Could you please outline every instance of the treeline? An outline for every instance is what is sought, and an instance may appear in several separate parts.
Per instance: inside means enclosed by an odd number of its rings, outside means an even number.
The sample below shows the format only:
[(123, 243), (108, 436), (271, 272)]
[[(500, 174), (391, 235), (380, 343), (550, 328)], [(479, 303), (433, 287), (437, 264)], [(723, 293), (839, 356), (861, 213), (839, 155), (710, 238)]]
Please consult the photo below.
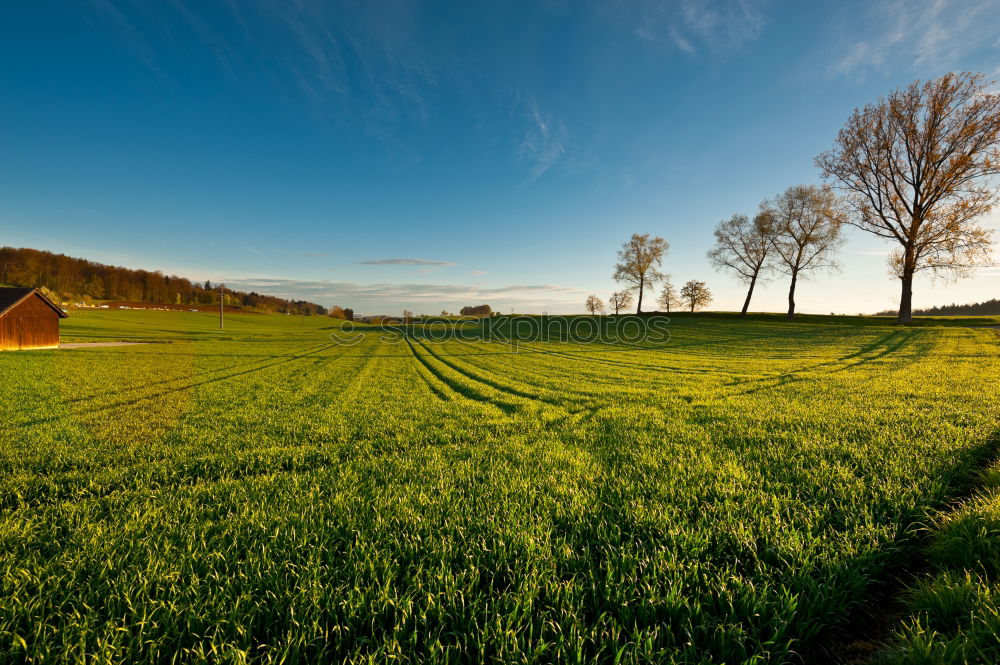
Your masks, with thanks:
[[(956, 304), (914, 310), (912, 314), (920, 316), (995, 316), (1000, 315), (1000, 299), (991, 299), (984, 302), (960, 305)], [(895, 316), (899, 313), (895, 310), (888, 310), (879, 312), (875, 316)]]
[(101, 300), (158, 303), (180, 305), (208, 305), (219, 304), (220, 294), (226, 305), (242, 307), (256, 311), (312, 315), (325, 315), (327, 309), (315, 303), (223, 288), (213, 285), (209, 282), (197, 283), (184, 278), (155, 271), (136, 270), (108, 265), (55, 253), (27, 248), (2, 247), (0, 251), (0, 283), (21, 287), (44, 288), (63, 302)]
[(469, 306), (465, 306), (460, 309), (460, 314), (463, 316), (491, 316), (493, 312), (489, 304), (483, 304), (485, 305)]

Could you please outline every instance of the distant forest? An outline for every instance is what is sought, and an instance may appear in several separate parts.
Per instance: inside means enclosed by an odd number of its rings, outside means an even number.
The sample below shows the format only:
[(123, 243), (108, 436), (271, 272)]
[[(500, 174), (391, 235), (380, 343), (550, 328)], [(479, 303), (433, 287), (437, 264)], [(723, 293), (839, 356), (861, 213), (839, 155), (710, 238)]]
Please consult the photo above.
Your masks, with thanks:
[[(188, 279), (155, 271), (136, 270), (106, 265), (87, 260), (35, 249), (2, 247), (0, 251), (0, 284), (21, 287), (43, 288), (58, 299), (65, 302), (99, 300), (143, 302), (179, 305), (210, 305), (219, 303), (219, 288), (207, 281), (202, 284), (192, 282)], [(328, 312), (323, 306), (306, 301), (285, 299), (253, 292), (244, 292), (225, 288), (222, 293), (226, 304), (256, 311), (313, 315), (324, 315)]]
[[(1000, 299), (991, 299), (981, 303), (977, 303), (960, 305), (954, 304), (924, 309), (913, 309), (913, 315), (918, 316), (991, 316), (1000, 315)], [(875, 314), (879, 316), (897, 316), (897, 310), (888, 310)]]

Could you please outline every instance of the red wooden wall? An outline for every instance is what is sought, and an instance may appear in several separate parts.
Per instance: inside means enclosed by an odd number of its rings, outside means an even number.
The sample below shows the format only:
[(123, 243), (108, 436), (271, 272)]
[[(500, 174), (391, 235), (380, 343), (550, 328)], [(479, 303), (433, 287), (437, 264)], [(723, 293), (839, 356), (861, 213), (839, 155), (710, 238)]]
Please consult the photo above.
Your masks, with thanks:
[(59, 317), (57, 313), (35, 294), (0, 314), (0, 350), (54, 347), (59, 344)]

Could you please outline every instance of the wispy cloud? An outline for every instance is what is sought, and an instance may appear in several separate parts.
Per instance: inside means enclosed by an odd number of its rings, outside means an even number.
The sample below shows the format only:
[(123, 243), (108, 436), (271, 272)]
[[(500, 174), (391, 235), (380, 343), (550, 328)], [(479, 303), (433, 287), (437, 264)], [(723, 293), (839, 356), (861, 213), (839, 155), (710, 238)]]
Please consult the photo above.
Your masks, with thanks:
[(543, 175), (567, 154), (568, 136), (563, 122), (541, 111), (537, 103), (533, 100), (528, 103), (526, 117), (527, 124), (518, 147), (518, 155), (530, 164), (530, 180), (534, 181)]
[(433, 266), (448, 266), (457, 265), (453, 262), (428, 260), (413, 258), (384, 258), (361, 261), (360, 263), (364, 265), (410, 265)]
[(486, 272), (481, 270), (474, 270), (469, 272), (471, 273), (469, 274), (476, 275), (482, 275), (486, 274)]
[(476, 285), (404, 283), (371, 283), (291, 280), (264, 278), (245, 278), (241, 279), (228, 279), (224, 282), (232, 288), (249, 290), (284, 297), (304, 298), (328, 304), (361, 304), (365, 307), (389, 306), (401, 303), (448, 305), (446, 304), (489, 302), (494, 305), (514, 304), (539, 306), (575, 304), (581, 301), (581, 289), (549, 284), (534, 284), (488, 287)]
[(90, 0), (91, 5), (98, 16), (113, 26), (120, 35), (123, 41), (151, 71), (162, 76), (162, 72), (154, 63), (153, 50), (146, 39), (132, 21), (118, 9), (112, 0)]
[[(426, 124), (431, 113), (427, 93), (435, 89), (438, 79), (418, 48), (414, 37), (419, 21), (416, 7), (404, 2), (395, 2), (385, 5), (301, 2), (285, 2), (259, 0), (260, 14), (271, 24), (284, 26), (284, 39), (287, 46), (283, 63), (298, 86), (321, 113), (333, 108), (360, 121), (369, 134), (394, 144), (401, 124)], [(410, 161), (420, 161), (416, 154)]]
[[(413, 39), (419, 22), (416, 10), (404, 1), (380, 5), (268, 0), (225, 0), (224, 11), (207, 13), (196, 0), (173, 0), (145, 7), (145, 3), (127, 3), (116, 0), (89, 0), (96, 16), (112, 27), (120, 39), (153, 70), (157, 71), (156, 54), (164, 52), (163, 42), (180, 49), (181, 38), (200, 43), (227, 73), (246, 84), (258, 84), (261, 78), (281, 88), (283, 96), (290, 88), (302, 96), (323, 117), (333, 110), (358, 122), (368, 133), (390, 141), (402, 123), (424, 124), (430, 115), (426, 92), (435, 88), (436, 78)], [(258, 72), (252, 80), (247, 77), (247, 72)]]
[(699, 51), (728, 52), (736, 50), (759, 37), (766, 23), (763, 15), (752, 0), (684, 0), (667, 3), (654, 0), (647, 0), (638, 4), (639, 9), (633, 32), (641, 38), (651, 42), (666, 42), (687, 55), (696, 55)]
[[(868, 12), (856, 13), (852, 8), (843, 30), (852, 37), (846, 39), (843, 54), (831, 67), (831, 73), (841, 75), (863, 75), (870, 70), (884, 71), (896, 64), (923, 71), (940, 72), (957, 66), (970, 53), (985, 46), (996, 46), (996, 25), (1000, 17), (995, 3), (960, 0), (893, 0), (892, 2), (872, 4)], [(873, 31), (867, 26), (880, 26)]]
[(671, 42), (680, 50), (689, 55), (695, 55), (696, 50), (692, 43), (686, 38), (676, 26), (671, 26), (668, 31), (668, 35)]

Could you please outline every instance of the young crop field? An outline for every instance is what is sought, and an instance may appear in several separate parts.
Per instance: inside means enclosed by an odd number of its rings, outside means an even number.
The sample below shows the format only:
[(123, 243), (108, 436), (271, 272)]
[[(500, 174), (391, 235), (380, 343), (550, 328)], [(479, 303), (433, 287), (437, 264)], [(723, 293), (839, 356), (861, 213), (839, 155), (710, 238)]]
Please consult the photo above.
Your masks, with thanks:
[[(676, 316), (663, 335), (632, 346), (609, 334), (589, 344), (546, 333), (514, 344), (509, 330), (452, 322), (411, 326), (405, 336), (361, 324), (348, 333), (332, 318), (231, 314), (222, 332), (210, 313), (87, 311), (63, 321), (64, 341), (147, 340), (147, 345), (0, 353), (0, 654), (6, 662), (56, 663), (213, 662), (795, 663), (827, 660), (893, 611), (912, 568), (926, 569), (927, 530), (940, 511), (974, 490), (978, 471), (992, 460), (1000, 433), (1000, 336), (953, 320), (900, 329), (883, 320), (825, 317), (790, 323), (767, 317)], [(890, 640), (918, 642), (929, 634), (917, 609)], [(924, 584), (963, 583), (965, 573), (947, 570)], [(965, 510), (986, 520), (996, 509), (984, 499)]]

